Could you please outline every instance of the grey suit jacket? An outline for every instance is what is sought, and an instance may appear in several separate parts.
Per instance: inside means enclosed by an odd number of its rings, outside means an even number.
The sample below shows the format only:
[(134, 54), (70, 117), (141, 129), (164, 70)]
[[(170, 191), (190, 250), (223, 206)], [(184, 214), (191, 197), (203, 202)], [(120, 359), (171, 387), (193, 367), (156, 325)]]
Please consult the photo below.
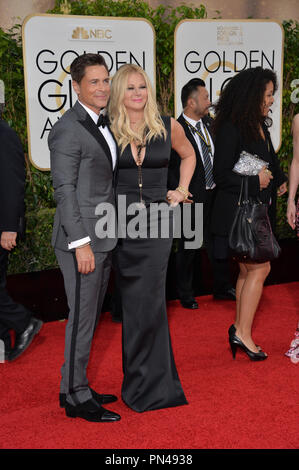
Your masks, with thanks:
[[(100, 238), (107, 233), (107, 226), (102, 224), (105, 220), (111, 228), (116, 227), (115, 210), (114, 177), (110, 149), (105, 139), (91, 118), (82, 106), (77, 101), (73, 108), (69, 109), (52, 128), (49, 134), (48, 143), (50, 151), (51, 168), (54, 190), (54, 198), (57, 204), (57, 208), (54, 220), (52, 243), (54, 247), (69, 252), (68, 243), (89, 236), (91, 240), (91, 246), (94, 252), (104, 252), (112, 250), (116, 246), (117, 239), (114, 231), (112, 237)], [(112, 210), (102, 215), (103, 219), (96, 215), (96, 208), (99, 203), (109, 203)]]

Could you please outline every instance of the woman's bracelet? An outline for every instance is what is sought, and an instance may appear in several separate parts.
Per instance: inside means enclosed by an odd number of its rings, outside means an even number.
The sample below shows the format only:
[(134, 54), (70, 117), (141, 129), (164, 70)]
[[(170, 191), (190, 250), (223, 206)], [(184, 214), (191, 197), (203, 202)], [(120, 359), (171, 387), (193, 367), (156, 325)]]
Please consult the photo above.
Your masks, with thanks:
[(184, 200), (186, 200), (188, 198), (189, 194), (188, 190), (181, 186), (179, 186), (175, 189), (184, 195), (185, 196)]

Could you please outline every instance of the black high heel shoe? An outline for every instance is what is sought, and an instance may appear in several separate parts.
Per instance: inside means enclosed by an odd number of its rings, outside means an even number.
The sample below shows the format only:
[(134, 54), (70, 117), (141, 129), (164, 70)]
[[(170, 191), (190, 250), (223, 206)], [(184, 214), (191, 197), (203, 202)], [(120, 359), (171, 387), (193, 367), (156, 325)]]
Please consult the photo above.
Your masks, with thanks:
[(236, 332), (236, 328), (234, 324), (233, 324), (229, 327), (228, 332), (229, 338), (235, 335)]
[(252, 361), (261, 361), (267, 359), (268, 356), (261, 350), (257, 353), (252, 351), (246, 347), (244, 343), (234, 334), (233, 334), (229, 337), (229, 341), (233, 357), (233, 359), (235, 359), (237, 348), (239, 348), (243, 350), (248, 356)]
[[(234, 324), (233, 324), (229, 327), (228, 332), (229, 338), (230, 338), (235, 335), (236, 331), (236, 328)], [(259, 349), (259, 351), (263, 351), (262, 350), (259, 345), (256, 345), (257, 349)]]

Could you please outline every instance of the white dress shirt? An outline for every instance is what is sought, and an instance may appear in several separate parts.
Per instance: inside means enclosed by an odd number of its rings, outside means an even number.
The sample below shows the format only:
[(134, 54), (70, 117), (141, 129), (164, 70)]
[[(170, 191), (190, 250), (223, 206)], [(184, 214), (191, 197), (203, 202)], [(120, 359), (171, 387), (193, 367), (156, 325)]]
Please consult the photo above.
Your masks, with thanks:
[[(214, 151), (215, 150), (213, 141), (210, 134), (205, 125), (205, 130), (203, 127), (203, 123), (201, 118), (199, 121), (196, 121), (187, 116), (183, 113), (183, 116), (186, 121), (191, 124), (192, 127), (196, 129), (196, 124), (200, 121), (201, 131), (204, 137), (206, 133), (207, 133), (209, 137), (211, 146), (211, 150), (210, 157), (212, 165), (213, 165), (213, 161)], [(202, 148), (202, 144), (201, 139), (197, 133), (191, 131), (193, 136), (197, 144), (199, 151), (203, 164), (204, 165), (203, 153)], [(216, 186), (215, 184), (212, 186), (212, 190)], [(207, 188), (205, 189), (209, 189), (211, 188)]]
[[(117, 155), (117, 150), (116, 145), (108, 126), (103, 127), (101, 126), (98, 128), (104, 137), (109, 147), (111, 153), (112, 159), (113, 171), (116, 165)], [(91, 240), (89, 236), (82, 239), (76, 240), (68, 244), (68, 249), (74, 249), (90, 242)], [(95, 123), (97, 124), (99, 116), (92, 110), (83, 104), (78, 100), (81, 105), (86, 111)], [(106, 114), (106, 109), (103, 109), (100, 114)]]

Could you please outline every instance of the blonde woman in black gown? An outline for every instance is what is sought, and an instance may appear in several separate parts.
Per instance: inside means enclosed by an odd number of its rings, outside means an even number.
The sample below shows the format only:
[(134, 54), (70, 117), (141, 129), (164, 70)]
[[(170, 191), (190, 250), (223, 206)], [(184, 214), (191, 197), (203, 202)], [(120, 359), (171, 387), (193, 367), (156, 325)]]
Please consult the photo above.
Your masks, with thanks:
[[(128, 215), (125, 226), (129, 234), (120, 238), (115, 257), (118, 284), (122, 302), (123, 328), (123, 371), (122, 398), (129, 407), (139, 412), (187, 404), (174, 361), (169, 332), (166, 308), (165, 289), (168, 260), (172, 244), (172, 236), (152, 238), (150, 232), (166, 218), (172, 214), (169, 205), (175, 206), (184, 201), (189, 201), (188, 187), (195, 168), (195, 157), (193, 149), (180, 125), (172, 118), (159, 116), (157, 107), (150, 82), (145, 72), (138, 66), (126, 64), (120, 68), (113, 78), (109, 108), (109, 115), (112, 130), (120, 149), (117, 183), (117, 197), (126, 196), (126, 208), (134, 202), (145, 222), (141, 227), (142, 235), (136, 238), (130, 236), (129, 229), (133, 217)], [(167, 175), (171, 146), (181, 155), (181, 176), (178, 189), (167, 192)], [(155, 203), (163, 202), (168, 209), (160, 213), (154, 209)]]

